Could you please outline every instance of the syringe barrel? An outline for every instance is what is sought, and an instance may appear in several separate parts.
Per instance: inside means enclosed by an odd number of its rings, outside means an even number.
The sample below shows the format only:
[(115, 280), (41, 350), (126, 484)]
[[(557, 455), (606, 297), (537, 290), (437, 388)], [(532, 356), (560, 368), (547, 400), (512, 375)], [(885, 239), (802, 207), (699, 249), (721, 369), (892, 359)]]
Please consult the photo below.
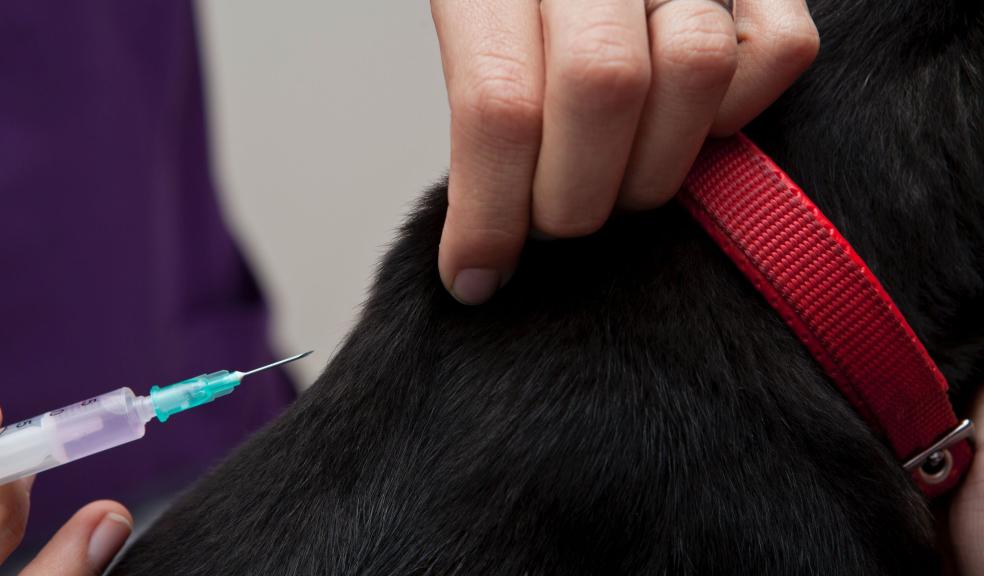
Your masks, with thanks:
[(150, 416), (142, 402), (129, 388), (123, 388), (4, 427), (0, 431), (0, 485), (143, 437), (145, 430), (144, 424)]

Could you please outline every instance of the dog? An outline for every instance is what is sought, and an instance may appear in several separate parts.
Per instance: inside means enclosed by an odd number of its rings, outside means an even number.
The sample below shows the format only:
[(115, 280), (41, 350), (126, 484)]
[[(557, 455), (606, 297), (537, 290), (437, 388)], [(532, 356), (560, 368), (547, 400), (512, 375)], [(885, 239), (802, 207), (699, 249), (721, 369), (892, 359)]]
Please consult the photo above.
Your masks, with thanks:
[[(485, 306), (467, 307), (454, 302), (438, 280), (437, 252), (446, 206), (446, 184), (429, 189), (383, 260), (359, 322), (316, 383), (289, 410), (188, 491), (125, 555), (113, 575), (232, 574), (498, 575), (927, 574), (940, 570), (931, 508), (885, 445), (856, 414), (780, 318), (680, 206), (673, 204), (651, 212), (615, 216), (599, 233), (581, 239), (529, 242), (513, 280)], [(847, 238), (884, 285), (951, 383), (951, 397), (959, 415), (984, 376), (984, 3), (974, 0), (815, 0), (809, 3), (823, 43), (814, 67), (745, 131), (803, 188)]]

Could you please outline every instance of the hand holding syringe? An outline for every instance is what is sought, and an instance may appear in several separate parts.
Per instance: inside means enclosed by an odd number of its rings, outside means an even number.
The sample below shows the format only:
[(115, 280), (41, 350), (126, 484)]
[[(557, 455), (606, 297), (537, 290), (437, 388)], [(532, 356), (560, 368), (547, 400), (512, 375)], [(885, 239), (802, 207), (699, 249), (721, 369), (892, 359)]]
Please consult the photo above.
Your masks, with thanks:
[(221, 371), (196, 377), (161, 388), (154, 385), (149, 396), (137, 396), (128, 388), (122, 388), (0, 429), (0, 485), (106, 450), (143, 437), (146, 423), (156, 416), (163, 423), (172, 415), (209, 402), (234, 390), (246, 376), (300, 359), (312, 353), (308, 351), (247, 372), (236, 372)]

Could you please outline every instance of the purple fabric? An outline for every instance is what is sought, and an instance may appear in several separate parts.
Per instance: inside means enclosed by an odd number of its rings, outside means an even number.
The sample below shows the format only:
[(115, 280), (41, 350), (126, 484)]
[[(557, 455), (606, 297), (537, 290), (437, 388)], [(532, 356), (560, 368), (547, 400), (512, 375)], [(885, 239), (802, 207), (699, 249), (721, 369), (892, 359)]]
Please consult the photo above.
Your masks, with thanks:
[[(137, 1), (5, 0), (0, 8), (0, 262), (4, 281), (0, 290), (0, 401), (7, 424), (123, 385), (145, 395), (151, 385), (170, 383), (214, 369), (249, 369), (273, 359), (267, 341), (267, 312), (258, 288), (223, 223), (209, 171), (193, 8), (186, 0)], [(143, 440), (40, 475), (34, 493), (28, 540), (46, 538), (82, 504), (97, 498), (116, 498), (128, 504), (180, 487), (283, 408), (294, 395), (285, 374), (273, 372), (251, 378), (230, 397), (162, 423), (152, 421)]]

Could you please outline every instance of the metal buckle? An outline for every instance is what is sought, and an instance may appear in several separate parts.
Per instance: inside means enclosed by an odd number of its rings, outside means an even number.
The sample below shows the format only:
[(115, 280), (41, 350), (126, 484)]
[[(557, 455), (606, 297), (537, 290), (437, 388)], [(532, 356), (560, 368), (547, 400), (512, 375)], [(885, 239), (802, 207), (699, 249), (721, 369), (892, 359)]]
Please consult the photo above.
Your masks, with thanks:
[[(974, 422), (969, 419), (964, 419), (953, 429), (932, 445), (904, 463), (903, 468), (908, 472), (913, 471), (932, 461), (936, 465), (950, 461), (948, 448), (959, 442), (971, 437), (974, 431)], [(931, 477), (941, 476), (940, 481), (948, 475), (950, 466), (946, 466), (947, 474), (924, 472)]]

